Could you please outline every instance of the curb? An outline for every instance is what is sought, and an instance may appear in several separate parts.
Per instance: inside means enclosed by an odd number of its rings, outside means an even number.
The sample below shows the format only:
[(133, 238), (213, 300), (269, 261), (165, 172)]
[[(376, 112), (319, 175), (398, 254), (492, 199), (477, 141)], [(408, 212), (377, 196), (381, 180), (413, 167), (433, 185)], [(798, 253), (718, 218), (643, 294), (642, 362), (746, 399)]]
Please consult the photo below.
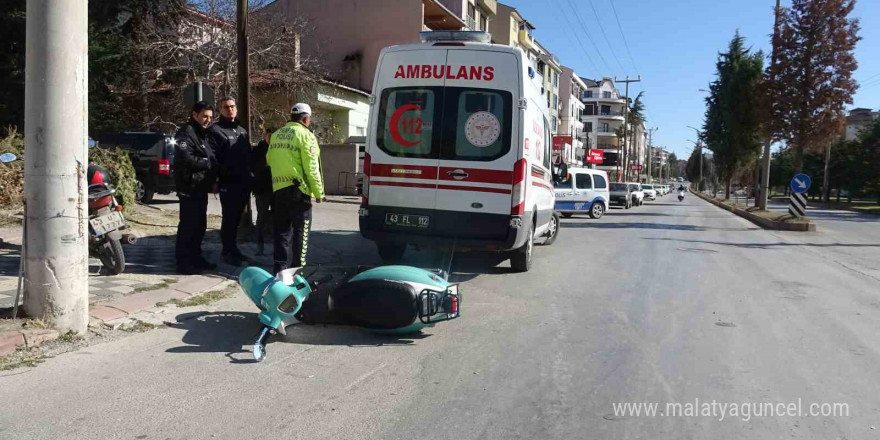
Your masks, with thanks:
[(748, 211), (726, 205), (714, 199), (697, 192), (691, 191), (691, 193), (704, 200), (716, 206), (733, 213), (765, 229), (770, 230), (796, 231), (803, 232), (816, 232), (816, 226), (814, 222), (806, 223), (789, 223), (771, 220), (755, 215)]
[(5, 356), (14, 352), (20, 347), (30, 348), (38, 346), (45, 342), (51, 341), (57, 339), (60, 334), (57, 330), (51, 329), (26, 329), (28, 330), (10, 331), (0, 333), (0, 356)]
[(337, 198), (339, 199), (333, 198), (328, 198), (324, 201), (327, 203), (348, 204), (356, 205), (360, 205), (361, 203), (360, 199), (356, 200), (352, 200)]
[(197, 296), (209, 291), (231, 279), (213, 276), (197, 275), (179, 281), (168, 288), (137, 293), (98, 304), (89, 310), (90, 319), (90, 326), (100, 326), (105, 325), (113, 327), (109, 322), (118, 322), (122, 319), (141, 312), (157, 308), (157, 303), (167, 301), (171, 299), (184, 299)]

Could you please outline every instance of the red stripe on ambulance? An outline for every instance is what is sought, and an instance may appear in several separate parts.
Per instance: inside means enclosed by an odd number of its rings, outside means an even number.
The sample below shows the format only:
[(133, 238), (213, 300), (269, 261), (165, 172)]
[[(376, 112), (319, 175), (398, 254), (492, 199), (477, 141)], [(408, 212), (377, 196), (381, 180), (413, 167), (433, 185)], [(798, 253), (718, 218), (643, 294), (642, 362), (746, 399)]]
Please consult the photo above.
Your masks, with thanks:
[(398, 164), (378, 164), (374, 163), (371, 167), (371, 177), (387, 177), (417, 179), (424, 179), (437, 180), (437, 166), (408, 165)]
[[(453, 181), (459, 181), (471, 183), (509, 184), (512, 184), (513, 175), (513, 171), (500, 170), (465, 168), (440, 167), (440, 180)], [(458, 179), (447, 174), (455, 171), (462, 171), (468, 175), (466, 178)]]

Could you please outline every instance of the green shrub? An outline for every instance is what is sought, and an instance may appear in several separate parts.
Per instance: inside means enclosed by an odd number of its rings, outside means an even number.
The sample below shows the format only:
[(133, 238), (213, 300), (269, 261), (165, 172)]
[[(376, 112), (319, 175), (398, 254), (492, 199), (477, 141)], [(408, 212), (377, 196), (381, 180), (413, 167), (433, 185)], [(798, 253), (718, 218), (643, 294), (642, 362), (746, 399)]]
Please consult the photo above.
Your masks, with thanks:
[(7, 209), (18, 209), (22, 207), (23, 201), (24, 165), (23, 161), (24, 149), (24, 141), (22, 135), (13, 127), (8, 128), (8, 135), (4, 138), (0, 138), (0, 154), (9, 152), (14, 154), (20, 159), (10, 163), (0, 164), (0, 208)]
[(99, 165), (107, 169), (111, 176), (113, 186), (116, 191), (116, 198), (119, 203), (123, 205), (126, 212), (135, 204), (135, 194), (137, 183), (135, 170), (127, 152), (119, 148), (107, 149), (101, 147), (89, 148), (89, 162)]

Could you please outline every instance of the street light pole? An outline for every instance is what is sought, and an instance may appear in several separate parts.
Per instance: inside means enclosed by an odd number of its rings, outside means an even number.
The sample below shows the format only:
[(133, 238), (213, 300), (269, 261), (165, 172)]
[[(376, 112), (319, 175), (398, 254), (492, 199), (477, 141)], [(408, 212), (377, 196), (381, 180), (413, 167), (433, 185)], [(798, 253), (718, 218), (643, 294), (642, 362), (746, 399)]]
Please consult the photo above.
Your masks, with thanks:
[(650, 129), (649, 130), (649, 139), (647, 151), (647, 183), (652, 183), (652, 163), (653, 153), (652, 155), (653, 143), (652, 141), (653, 137), (653, 133), (659, 129), (655, 127)]
[(697, 135), (697, 145), (699, 150), (700, 158), (700, 171), (699, 180), (700, 178), (698, 189), (702, 190), (703, 185), (703, 162), (702, 139), (702, 131), (696, 128), (691, 126), (686, 126), (696, 131)]
[(88, 325), (88, 216), (86, 191), (88, 159), (87, 146), (88, 116), (87, 112), (88, 96), (88, 13), (82, 2), (60, 1), (27, 1), (26, 9), (25, 116), (25, 226), (27, 233), (23, 245), (26, 254), (24, 284), (24, 309), (30, 317), (44, 320), (63, 333), (70, 331), (84, 335)]

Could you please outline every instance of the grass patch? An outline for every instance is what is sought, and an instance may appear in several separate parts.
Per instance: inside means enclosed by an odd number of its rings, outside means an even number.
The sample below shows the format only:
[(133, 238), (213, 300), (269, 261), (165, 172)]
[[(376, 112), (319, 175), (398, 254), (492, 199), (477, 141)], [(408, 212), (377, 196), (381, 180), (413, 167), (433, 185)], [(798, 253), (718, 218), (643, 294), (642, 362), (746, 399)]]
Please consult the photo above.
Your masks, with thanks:
[(149, 286), (141, 287), (134, 289), (132, 293), (137, 293), (146, 291), (150, 291), (163, 289), (168, 287), (172, 284), (177, 282), (177, 280), (172, 278), (165, 278), (160, 283), (153, 285)]
[(180, 308), (187, 307), (203, 306), (232, 296), (235, 286), (231, 286), (223, 290), (210, 291), (196, 296), (181, 300), (176, 298), (168, 301), (157, 303), (157, 306), (161, 307), (172, 304)]
[(14, 353), (6, 357), (0, 358), (0, 371), (6, 371), (24, 367), (35, 367), (41, 363), (45, 362), (47, 358), (42, 351), (33, 350), (29, 350), (23, 347), (19, 347)]
[(149, 331), (158, 328), (162, 327), (162, 325), (153, 324), (142, 321), (134, 318), (134, 323), (123, 327), (120, 329), (126, 332), (135, 333), (140, 333)]
[(84, 337), (72, 331), (66, 333), (59, 336), (56, 340), (61, 343), (70, 343), (79, 342), (85, 340)]

